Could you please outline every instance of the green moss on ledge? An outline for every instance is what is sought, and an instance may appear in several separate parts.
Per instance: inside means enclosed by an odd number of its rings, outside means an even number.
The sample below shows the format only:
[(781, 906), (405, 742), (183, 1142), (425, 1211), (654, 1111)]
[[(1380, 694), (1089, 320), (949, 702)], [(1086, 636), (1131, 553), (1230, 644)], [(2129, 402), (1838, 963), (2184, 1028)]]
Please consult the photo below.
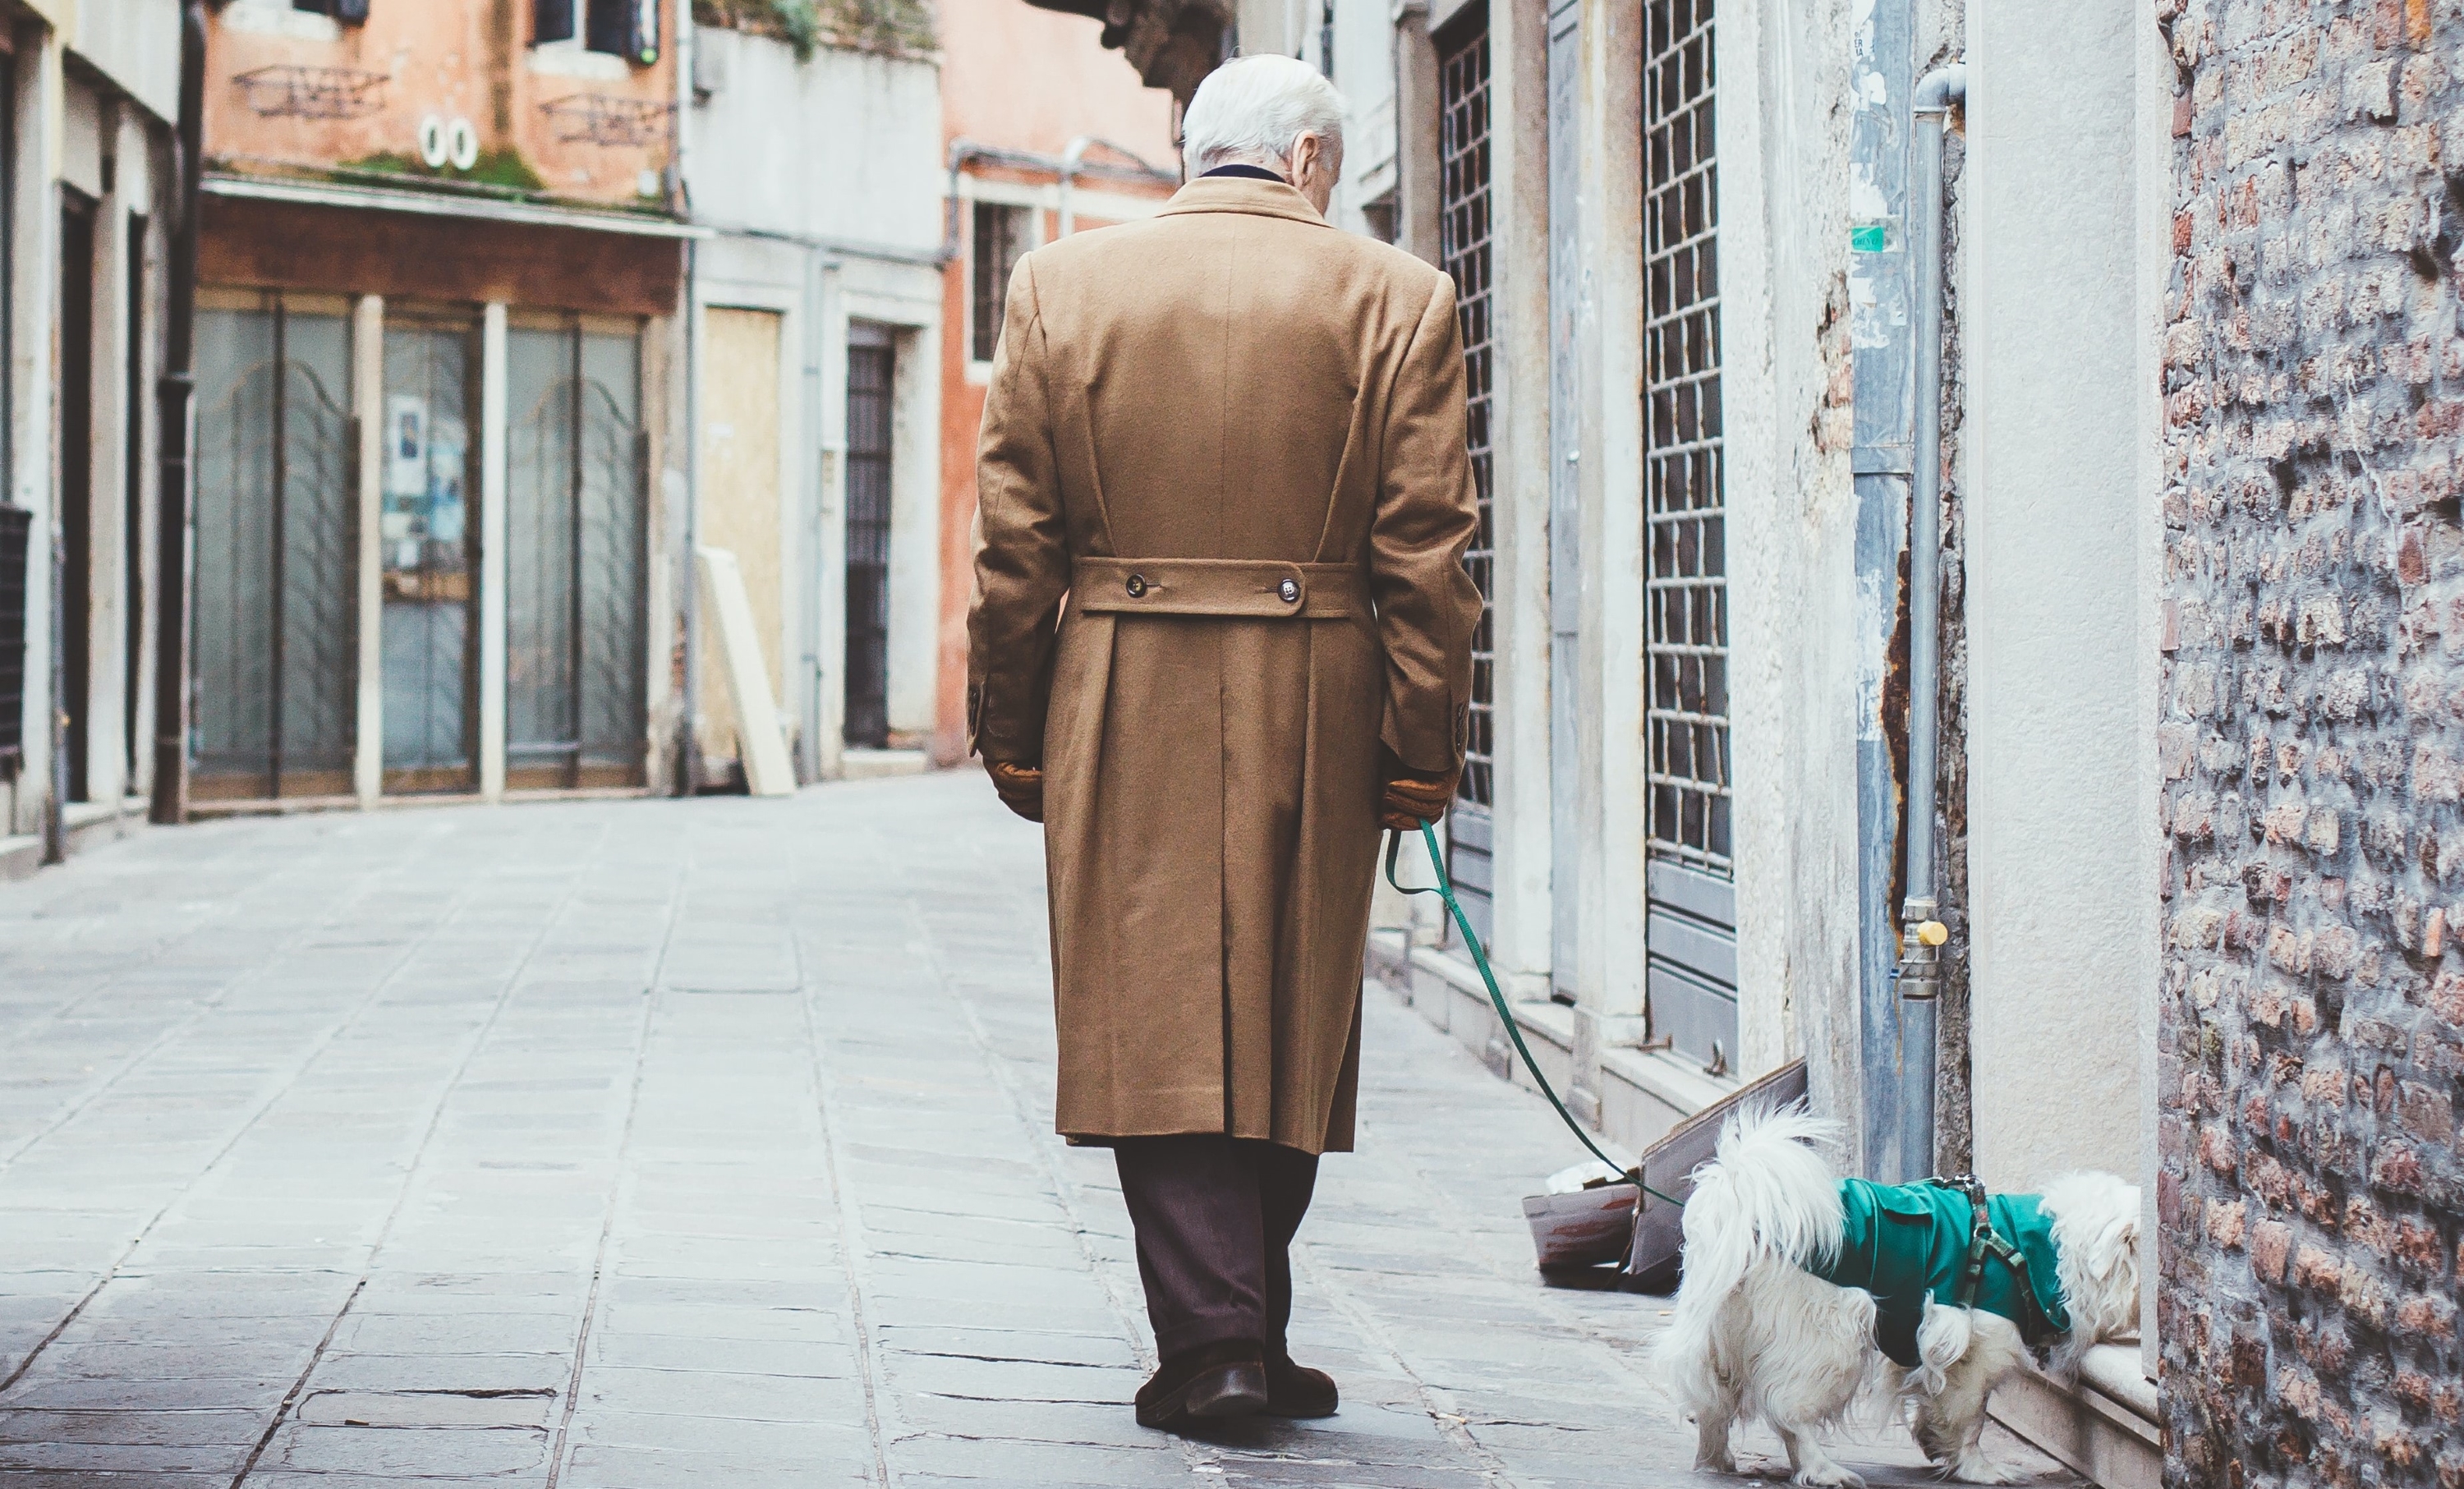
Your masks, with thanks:
[(420, 160), (395, 152), (382, 152), (343, 163), (345, 168), (357, 171), (405, 176), (445, 182), (466, 183), (525, 193), (544, 192), (546, 183), (515, 149), (505, 148), (482, 152), (468, 172), (450, 166), (431, 168)]

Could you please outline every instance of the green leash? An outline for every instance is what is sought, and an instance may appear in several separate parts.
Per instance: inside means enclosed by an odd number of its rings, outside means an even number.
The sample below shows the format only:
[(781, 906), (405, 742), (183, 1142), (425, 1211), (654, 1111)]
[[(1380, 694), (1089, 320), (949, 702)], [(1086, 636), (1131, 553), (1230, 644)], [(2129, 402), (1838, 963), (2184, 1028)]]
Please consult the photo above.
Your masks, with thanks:
[(1400, 830), (1390, 830), (1386, 860), (1386, 876), (1390, 885), (1404, 894), (1438, 893), (1460, 930), (1495, 1009), (1513, 1046), (1539, 1089), (1575, 1137), (1594, 1156), (1649, 1195), (1682, 1208), (1683, 1202), (1648, 1186), (1639, 1167), (1622, 1168), (1595, 1142), (1559, 1098), (1530, 1052), (1490, 966), (1482, 944), (1453, 890), (1433, 823), (1423, 819), (1419, 826), (1439, 882), (1433, 887), (1403, 887), (1396, 877), (1400, 843)]

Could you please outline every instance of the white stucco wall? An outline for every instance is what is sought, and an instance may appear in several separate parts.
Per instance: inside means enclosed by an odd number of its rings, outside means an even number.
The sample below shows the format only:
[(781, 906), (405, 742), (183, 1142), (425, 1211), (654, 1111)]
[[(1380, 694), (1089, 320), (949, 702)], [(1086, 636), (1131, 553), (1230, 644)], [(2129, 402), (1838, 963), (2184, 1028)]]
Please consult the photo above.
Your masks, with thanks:
[[(1396, 189), (1397, 143), (1395, 35), (1389, 0), (1335, 0), (1333, 11), (1333, 67), (1329, 74), (1347, 102), (1344, 178), (1334, 205), (1336, 225), (1357, 232), (1366, 230), (1359, 207)], [(1312, 31), (1308, 55), (1323, 68), (1326, 61), (1317, 55), (1321, 34)]]
[(1855, 504), (1845, 425), (1828, 441), (1815, 437), (1832, 376), (1821, 335), (1831, 296), (1844, 314), (1847, 232), (1849, 7), (1844, 0), (1784, 0), (1767, 7), (1722, 10), (1718, 32), (1721, 250), (1731, 646), (1730, 669), (1742, 1073), (1759, 1074), (1800, 1053), (1808, 1058), (1814, 1105), (1858, 1130), (1857, 666), (1860, 619), (1854, 578)]
[(828, 777), (842, 769), (845, 644), (845, 407), (848, 321), (861, 318), (895, 330), (890, 696), (892, 730), (918, 733), (931, 727), (938, 603), (940, 321), (944, 274), (934, 261), (947, 231), (939, 71), (935, 64), (824, 48), (801, 64), (785, 43), (706, 26), (693, 35), (700, 55), (685, 174), (694, 215), (719, 231), (699, 247), (696, 293), (700, 305), (769, 309), (782, 314), (781, 371), (781, 551), (786, 558), (779, 646), (787, 682), (781, 707), (801, 726), (801, 769)]
[(9, 820), (0, 826), (18, 835), (41, 832), (53, 767), (49, 724), (55, 706), (51, 686), (53, 564), (55, 359), (53, 353), (58, 299), (59, 210), (53, 163), (60, 149), (66, 107), (61, 47), (50, 32), (30, 31), (17, 44), (13, 121), (17, 152), (13, 176), (12, 240), (6, 269), (12, 274), (10, 401), (12, 504), (34, 513), (29, 536), (26, 602), (26, 667), (22, 728), (23, 766), (8, 789)]
[(2061, 1169), (2092, 1165), (2135, 1176), (2141, 1161), (2142, 1003), (2156, 973), (2155, 799), (2142, 767), (2153, 745), (2139, 655), (2154, 602), (2139, 446), (2139, 227), (2132, 159), (2139, 124), (2133, 0), (2001, 0), (1970, 6), (1962, 281), (1969, 383), (1966, 431), (1972, 1048), (1976, 1170), (1990, 1186), (2027, 1185)]
[(1490, 13), (1489, 30), (1492, 494), (1496, 557), (1492, 571), (1495, 907), (1489, 958), (1514, 996), (1546, 996), (1552, 953), (1549, 517), (1551, 468), (1546, 45), (1544, 17), (1538, 5), (1501, 5)]
[(73, 52), (161, 121), (176, 121), (179, 101), (180, 0), (83, 0), (74, 8)]
[(935, 64), (824, 48), (801, 65), (785, 43), (711, 26), (693, 33), (697, 84), (718, 84), (693, 110), (687, 167), (694, 215), (705, 222), (925, 251), (938, 250), (944, 234), (941, 111)]

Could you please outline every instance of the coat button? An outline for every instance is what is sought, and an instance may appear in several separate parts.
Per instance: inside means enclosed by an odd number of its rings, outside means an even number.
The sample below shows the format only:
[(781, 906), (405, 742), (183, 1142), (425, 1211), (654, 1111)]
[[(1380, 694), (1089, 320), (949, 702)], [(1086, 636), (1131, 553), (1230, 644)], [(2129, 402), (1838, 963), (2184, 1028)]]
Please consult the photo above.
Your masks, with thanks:
[(1297, 603), (1301, 594), (1300, 587), (1296, 580), (1287, 577), (1281, 581), (1278, 591), (1282, 600), (1287, 603)]
[(1126, 588), (1128, 595), (1133, 599), (1140, 598), (1146, 593), (1148, 585), (1142, 575), (1133, 573), (1127, 578)]

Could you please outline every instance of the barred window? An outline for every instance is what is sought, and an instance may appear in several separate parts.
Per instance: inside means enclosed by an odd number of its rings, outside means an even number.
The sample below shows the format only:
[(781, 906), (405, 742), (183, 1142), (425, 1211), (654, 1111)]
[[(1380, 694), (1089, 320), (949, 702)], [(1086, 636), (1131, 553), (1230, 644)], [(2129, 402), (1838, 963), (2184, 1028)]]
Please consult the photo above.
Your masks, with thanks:
[(1029, 208), (977, 202), (973, 204), (971, 360), (987, 362), (993, 359), (1004, 318), (1006, 290), (1013, 269), (1026, 248)]
[(1652, 854), (1724, 877), (1731, 868), (1729, 726), (1726, 670), (1729, 628), (1726, 587), (1713, 60), (1713, 0), (1655, 0), (1647, 9), (1645, 96), (1645, 478), (1650, 548), (1647, 599), (1649, 843)]
[(1484, 15), (1472, 15), (1441, 36), (1441, 243), (1443, 267), (1455, 285), (1466, 367), (1467, 444), (1477, 493), (1478, 531), (1463, 560), (1485, 601), (1473, 636), (1473, 678), (1466, 755), (1459, 789), (1463, 800), (1485, 808), (1493, 802), (1494, 531), (1490, 422), (1492, 379), (1489, 118), (1489, 45)]

